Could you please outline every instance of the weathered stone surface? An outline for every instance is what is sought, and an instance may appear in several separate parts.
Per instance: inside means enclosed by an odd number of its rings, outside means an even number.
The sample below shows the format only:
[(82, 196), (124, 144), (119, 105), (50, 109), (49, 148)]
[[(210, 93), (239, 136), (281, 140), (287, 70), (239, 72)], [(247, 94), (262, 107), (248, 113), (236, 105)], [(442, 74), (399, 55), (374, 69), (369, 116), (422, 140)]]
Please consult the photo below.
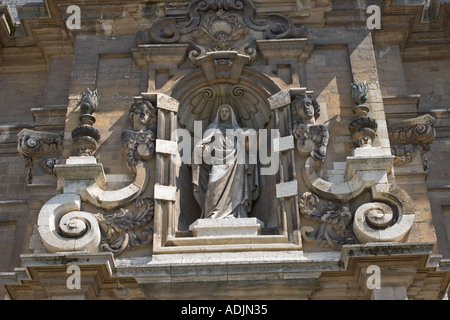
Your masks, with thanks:
[[(448, 225), (448, 104), (449, 65), (447, 5), (436, 1), (426, 5), (419, 1), (383, 4), (381, 29), (367, 30), (365, 4), (348, 1), (161, 1), (132, 4), (117, 0), (102, 4), (76, 0), (70, 4), (81, 6), (82, 15), (81, 30), (65, 28), (67, 4), (55, 0), (21, 6), (10, 0), (1, 5), (19, 6), (15, 18), (4, 12), (0, 32), (0, 103), (3, 107), (0, 123), (0, 270), (1, 274), (0, 299), (7, 290), (10, 299), (162, 299), (166, 298), (293, 299), (442, 299), (449, 282), (449, 256)], [(180, 163), (174, 129), (186, 129), (182, 137), (194, 145), (214, 118), (220, 105), (231, 104), (241, 128), (256, 130), (260, 143), (271, 145), (279, 160), (269, 162), (258, 144), (258, 193), (248, 215), (261, 222), (245, 225), (245, 220), (201, 221), (201, 209), (194, 197), (191, 163)], [(321, 110), (312, 123), (304, 122), (294, 131), (292, 103), (298, 95), (314, 96)], [(146, 101), (156, 109), (152, 130), (135, 122), (130, 126), (129, 107)], [(82, 291), (69, 291), (66, 284), (68, 263), (77, 261), (83, 273)], [(47, 148), (33, 150), (16, 140), (38, 132), (41, 138), (52, 138)], [(99, 93), (94, 127), (91, 107), (79, 103), (87, 87)], [(366, 284), (373, 265), (380, 267), (383, 288), (371, 290)], [(302, 195), (313, 192), (319, 200), (318, 207), (305, 214)], [(358, 80), (367, 84), (364, 96), (352, 95), (351, 84)], [(77, 148), (86, 146), (95, 149), (95, 156), (74, 157)], [(154, 210), (133, 209), (143, 198), (154, 204)], [(103, 233), (90, 234), (95, 213)], [(114, 254), (97, 253), (99, 241)], [(129, 131), (128, 148), (121, 148), (125, 131)], [(202, 130), (195, 130), (194, 121), (201, 121)], [(33, 179), (24, 180), (26, 166)], [(60, 253), (69, 250), (85, 250), (89, 252)], [(217, 228), (209, 224), (234, 224)]]

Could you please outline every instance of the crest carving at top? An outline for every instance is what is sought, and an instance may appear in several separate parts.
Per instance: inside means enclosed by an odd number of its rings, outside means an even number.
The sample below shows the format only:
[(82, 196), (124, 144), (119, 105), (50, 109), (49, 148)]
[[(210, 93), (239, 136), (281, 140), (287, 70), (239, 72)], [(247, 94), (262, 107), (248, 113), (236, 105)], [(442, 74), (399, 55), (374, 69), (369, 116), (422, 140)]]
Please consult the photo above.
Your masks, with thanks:
[(194, 0), (189, 3), (187, 10), (188, 12), (187, 17), (165, 17), (155, 22), (151, 28), (149, 34), (138, 33), (138, 41), (141, 43), (163, 43), (168, 44), (186, 41), (181, 38), (192, 32), (195, 38), (200, 41), (206, 41), (211, 44), (211, 50), (227, 50), (237, 41), (245, 37), (250, 29), (254, 31), (263, 33), (263, 37), (267, 39), (276, 39), (297, 38), (306, 37), (307, 29), (304, 25), (299, 27), (295, 26), (289, 18), (279, 14), (271, 13), (263, 17), (256, 17), (256, 8), (252, 0)]

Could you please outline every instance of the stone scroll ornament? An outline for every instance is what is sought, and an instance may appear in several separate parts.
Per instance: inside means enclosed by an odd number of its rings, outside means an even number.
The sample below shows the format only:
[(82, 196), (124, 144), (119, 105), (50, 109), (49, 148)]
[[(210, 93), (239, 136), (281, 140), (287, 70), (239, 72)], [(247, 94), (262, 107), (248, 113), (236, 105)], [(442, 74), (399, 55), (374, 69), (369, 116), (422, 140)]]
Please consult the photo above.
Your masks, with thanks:
[(37, 222), (38, 230), (44, 245), (48, 252), (77, 251), (84, 250), (97, 253), (101, 238), (99, 226), (94, 216), (90, 212), (81, 211), (81, 199), (79, 195), (74, 193), (68, 193), (66, 194), (60, 194), (55, 196), (46, 202), (40, 211)]
[(435, 118), (427, 114), (415, 118), (404, 120), (392, 123), (388, 123), (388, 129), (391, 146), (391, 151), (395, 158), (394, 164), (401, 165), (411, 163), (415, 155), (420, 152), (422, 156), (422, 163), (424, 171), (428, 171), (428, 162), (425, 153), (430, 151), (430, 147), (436, 136), (434, 125), (436, 121)]
[(140, 32), (137, 36), (139, 43), (161, 43), (170, 44), (179, 42), (182, 37), (188, 34), (193, 33), (196, 38), (203, 38), (210, 43), (215, 50), (228, 50), (231, 43), (241, 38), (247, 33), (247, 28), (257, 31), (262, 31), (267, 39), (280, 39), (305, 37), (307, 32), (306, 26), (297, 27), (287, 18), (282, 15), (273, 13), (269, 14), (265, 17), (257, 17), (255, 4), (250, 0), (195, 0), (190, 2), (187, 8), (189, 17), (187, 21), (183, 18), (169, 17), (163, 18), (153, 24), (149, 34)]
[(307, 219), (318, 223), (318, 227), (306, 226), (301, 227), (301, 231), (304, 241), (315, 242), (322, 247), (340, 249), (342, 245), (356, 243), (356, 239), (352, 230), (352, 224), (353, 216), (348, 207), (347, 207), (329, 202), (325, 208), (321, 208), (319, 204), (320, 201), (318, 196), (309, 192), (305, 192), (299, 199), (299, 207), (300, 213), (306, 217)]
[(327, 148), (329, 139), (329, 130), (327, 126), (315, 124), (315, 121), (320, 117), (320, 106), (311, 94), (303, 94), (295, 97), (292, 101), (291, 106), (293, 117), (293, 134), (296, 140), (297, 151), (302, 155), (309, 155), (316, 161), (322, 162), (326, 157)]

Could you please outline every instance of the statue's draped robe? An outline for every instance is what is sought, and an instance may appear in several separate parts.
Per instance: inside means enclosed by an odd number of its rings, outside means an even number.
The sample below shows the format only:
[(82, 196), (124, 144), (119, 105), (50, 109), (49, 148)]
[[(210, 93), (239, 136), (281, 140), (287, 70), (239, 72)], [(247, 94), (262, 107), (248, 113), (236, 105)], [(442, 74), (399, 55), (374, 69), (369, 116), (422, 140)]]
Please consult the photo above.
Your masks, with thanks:
[[(230, 106), (231, 114), (231, 123), (221, 123), (218, 114), (215, 121), (209, 125), (202, 140), (197, 143), (194, 151), (203, 154), (203, 164), (194, 164), (193, 171), (194, 194), (202, 209), (201, 218), (221, 219), (226, 218), (246, 218), (251, 210), (252, 202), (257, 199), (259, 193), (257, 164), (249, 164), (249, 159), (243, 138), (244, 130), (240, 128), (236, 121), (232, 108)], [(202, 152), (201, 144), (206, 144)]]

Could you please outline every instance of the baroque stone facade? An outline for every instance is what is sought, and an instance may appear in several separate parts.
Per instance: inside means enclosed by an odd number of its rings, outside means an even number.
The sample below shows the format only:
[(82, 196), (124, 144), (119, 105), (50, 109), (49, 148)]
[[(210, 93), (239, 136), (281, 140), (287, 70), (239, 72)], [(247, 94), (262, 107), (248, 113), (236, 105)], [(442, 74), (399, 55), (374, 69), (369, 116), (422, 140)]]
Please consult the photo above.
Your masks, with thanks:
[[(8, 299), (319, 299), (445, 299), (450, 281), (449, 190), (446, 181), (450, 168), (445, 161), (449, 96), (445, 92), (450, 66), (446, 17), (450, 7), (438, 1), (429, 6), (373, 1), (380, 9), (381, 29), (369, 29), (367, 7), (353, 1), (227, 1), (223, 0), (107, 2), (72, 1), (82, 15), (71, 16), (64, 1), (48, 0), (27, 5), (1, 6), (0, 53), (1, 108), (4, 115), (0, 128), (2, 195), (0, 199), (0, 248), (5, 248), (0, 266), (1, 295)], [(79, 268), (80, 287), (72, 288), (67, 281), (72, 266)], [(370, 286), (373, 267), (380, 272), (381, 286)], [(67, 21), (79, 18), (80, 27), (72, 28)]]

